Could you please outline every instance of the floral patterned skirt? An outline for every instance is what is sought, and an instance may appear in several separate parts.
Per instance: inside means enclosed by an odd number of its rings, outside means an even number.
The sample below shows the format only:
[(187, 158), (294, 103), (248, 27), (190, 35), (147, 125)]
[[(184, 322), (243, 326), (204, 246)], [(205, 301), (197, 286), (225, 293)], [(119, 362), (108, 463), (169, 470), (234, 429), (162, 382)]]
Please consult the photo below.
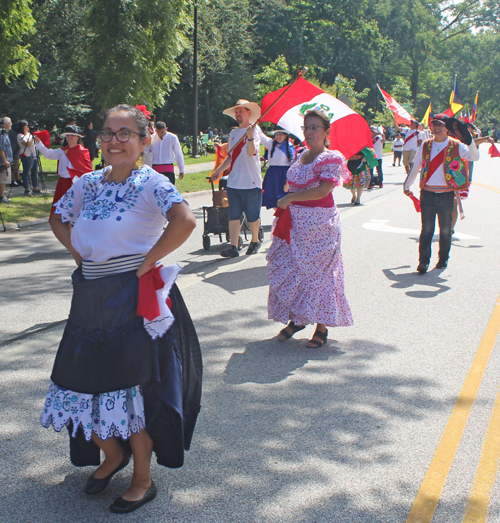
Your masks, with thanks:
[(290, 205), (292, 227), (290, 233), (290, 245), (284, 240), (273, 236), (273, 241), (267, 256), (269, 285), (268, 318), (285, 323), (291, 320), (298, 325), (321, 323), (330, 326), (349, 326), (353, 324), (351, 312), (344, 290), (344, 277), (341, 250), (341, 228), (339, 214), (336, 208), (315, 208), (296, 205)]
[(51, 424), (58, 433), (65, 426), (71, 426), (71, 436), (75, 437), (80, 426), (86, 439), (89, 442), (93, 431), (102, 441), (114, 437), (120, 437), (125, 440), (130, 438), (131, 434), (135, 434), (146, 428), (143, 397), (141, 387), (136, 387), (100, 394), (87, 394), (74, 392), (57, 386), (52, 382), (49, 387), (41, 417), (41, 424), (47, 429)]

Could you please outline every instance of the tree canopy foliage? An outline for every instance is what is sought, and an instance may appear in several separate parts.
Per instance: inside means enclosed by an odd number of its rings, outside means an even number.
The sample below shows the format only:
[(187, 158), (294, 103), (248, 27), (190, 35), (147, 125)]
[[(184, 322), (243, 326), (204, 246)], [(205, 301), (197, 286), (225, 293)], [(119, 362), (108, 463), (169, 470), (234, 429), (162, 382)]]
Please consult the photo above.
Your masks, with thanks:
[(192, 130), (193, 78), (193, 6), (197, 1), (199, 50), (198, 57), (199, 125), (228, 128), (232, 123), (221, 111), (241, 98), (258, 101), (268, 92), (284, 85), (305, 65), (310, 69), (307, 78), (336, 96), (347, 96), (355, 109), (371, 121), (386, 122), (387, 115), (376, 87), (377, 83), (421, 118), (431, 101), (436, 112), (445, 111), (456, 74), (465, 108), (470, 108), (479, 89), (478, 124), (485, 126), (500, 126), (500, 4), (495, 0), (312, 0), (133, 0), (3, 0), (0, 9), (0, 111), (18, 117), (36, 118), (41, 124), (62, 126), (70, 116), (97, 120), (104, 109), (117, 103), (145, 104), (174, 131), (187, 133)]

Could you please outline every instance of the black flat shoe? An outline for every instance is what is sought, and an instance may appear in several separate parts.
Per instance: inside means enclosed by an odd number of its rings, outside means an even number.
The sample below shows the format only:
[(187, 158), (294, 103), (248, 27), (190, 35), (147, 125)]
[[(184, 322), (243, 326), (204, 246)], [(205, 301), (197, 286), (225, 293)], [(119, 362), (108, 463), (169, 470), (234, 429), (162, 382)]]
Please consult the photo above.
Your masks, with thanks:
[(448, 265), (448, 261), (446, 260), (447, 261), (442, 260), (444, 261), (439, 260), (436, 266), (436, 269), (446, 269)]
[(130, 460), (131, 453), (128, 449), (124, 455), (122, 462), (120, 464), (114, 471), (104, 478), (99, 479), (95, 478), (93, 474), (88, 478), (87, 483), (84, 490), (86, 494), (93, 495), (97, 494), (103, 491), (108, 485), (113, 476), (118, 472), (127, 466)]
[(121, 497), (116, 498), (110, 506), (110, 510), (115, 513), (119, 513), (121, 514), (128, 513), (134, 511), (155, 498), (157, 494), (157, 490), (153, 481), (152, 481), (151, 485), (144, 497), (139, 500), (135, 501), (129, 501), (125, 500)]

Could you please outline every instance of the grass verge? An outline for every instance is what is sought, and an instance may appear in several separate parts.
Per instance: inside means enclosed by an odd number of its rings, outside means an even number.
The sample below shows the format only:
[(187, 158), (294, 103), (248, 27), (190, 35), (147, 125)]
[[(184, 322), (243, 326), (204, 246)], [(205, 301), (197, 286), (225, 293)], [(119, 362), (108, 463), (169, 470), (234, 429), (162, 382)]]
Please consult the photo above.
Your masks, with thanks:
[[(199, 158), (192, 158), (189, 156), (184, 156), (185, 165), (189, 165), (209, 162), (214, 163), (215, 161), (215, 154), (211, 154), (207, 156), (202, 156)], [(44, 157), (40, 155), (42, 168), (44, 173), (57, 173), (57, 160), (51, 160)], [(93, 163), (94, 167), (100, 163), (100, 159), (95, 159)]]
[[(52, 194), (45, 198), (41, 195), (31, 197), (13, 197), (11, 204), (2, 204), (0, 208), (5, 223), (18, 223), (30, 220), (49, 217), (52, 200)], [(210, 171), (204, 171), (198, 173), (186, 174), (183, 180), (176, 180), (176, 186), (180, 193), (196, 192), (204, 190), (208, 190), (212, 187), (206, 179)], [(58, 176), (47, 176), (46, 181), (57, 181)]]
[(42, 195), (37, 195), (32, 197), (16, 197), (12, 198), (12, 203), (8, 204), (2, 204), (0, 208), (5, 223), (18, 223), (29, 220), (44, 218), (48, 218), (50, 211), (52, 200), (51, 194), (47, 199)]

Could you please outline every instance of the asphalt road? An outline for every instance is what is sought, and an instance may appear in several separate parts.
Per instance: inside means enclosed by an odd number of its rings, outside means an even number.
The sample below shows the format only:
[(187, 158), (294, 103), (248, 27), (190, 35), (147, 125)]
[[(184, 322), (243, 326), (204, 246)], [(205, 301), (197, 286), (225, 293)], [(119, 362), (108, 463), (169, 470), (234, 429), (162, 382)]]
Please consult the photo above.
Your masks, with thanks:
[[(402, 190), (403, 168), (392, 167), (386, 157), (384, 188), (364, 193), (361, 207), (351, 207), (349, 191), (339, 188), (333, 192), (342, 217), (346, 290), (356, 325), (330, 331), (328, 345), (316, 351), (303, 348), (312, 331), (310, 327), (285, 344), (272, 339), (282, 326), (267, 320), (266, 257), (272, 214), (264, 211), (263, 222), (266, 238), (262, 253), (225, 261), (218, 255), (223, 245), (213, 236), (210, 252), (202, 250), (202, 206), (210, 203), (207, 195), (188, 199), (200, 222), (190, 240), (165, 262), (178, 262), (184, 267), (178, 282), (197, 327), (204, 356), (205, 373), (203, 405), (193, 443), (182, 470), (170, 470), (153, 465), (153, 475), (160, 492), (156, 500), (125, 518), (132, 522), (351, 523), (500, 521), (500, 489), (494, 481), (500, 449), (500, 414), (494, 408), (500, 380), (500, 342), (496, 337), (500, 323), (500, 237), (498, 230), (500, 193), (499, 160), (489, 158), (483, 145), (481, 160), (476, 164), (470, 196), (464, 205), (467, 218), (457, 225), (448, 269), (417, 275), (419, 216)], [(75, 469), (68, 460), (68, 436), (41, 428), (38, 422), (55, 352), (70, 305), (72, 260), (51, 234), (47, 224), (0, 234), (0, 407), (0, 522), (102, 522), (121, 518), (108, 512), (108, 503), (125, 489), (131, 470), (120, 472), (106, 491), (90, 500), (81, 490), (91, 469)], [(477, 508), (490, 510), (487, 517), (477, 517)], [(435, 243), (432, 264), (438, 261)]]

